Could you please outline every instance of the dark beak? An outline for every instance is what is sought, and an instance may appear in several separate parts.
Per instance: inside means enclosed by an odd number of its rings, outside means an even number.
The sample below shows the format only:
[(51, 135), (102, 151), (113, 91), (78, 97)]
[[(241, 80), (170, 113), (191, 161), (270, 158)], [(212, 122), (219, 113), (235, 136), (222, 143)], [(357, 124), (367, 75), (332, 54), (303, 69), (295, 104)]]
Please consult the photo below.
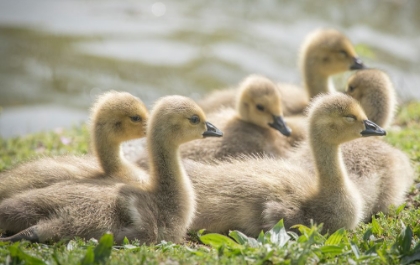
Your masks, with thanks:
[(221, 131), (216, 127), (212, 124), (208, 122), (206, 122), (207, 130), (202, 134), (204, 138), (209, 137), (221, 137), (223, 136), (223, 132)]
[(362, 131), (361, 134), (363, 137), (374, 136), (382, 136), (386, 135), (386, 131), (376, 124), (369, 120), (364, 120), (365, 130)]
[(273, 128), (277, 130), (281, 133), (286, 136), (290, 136), (291, 134), (291, 129), (287, 127), (286, 123), (285, 122), (282, 117), (283, 116), (274, 116), (273, 114), (273, 118), (274, 122), (273, 123), (269, 123), (268, 125)]
[(365, 69), (366, 67), (361, 59), (357, 57), (355, 57), (354, 60), (353, 64), (350, 66), (350, 70), (352, 70)]

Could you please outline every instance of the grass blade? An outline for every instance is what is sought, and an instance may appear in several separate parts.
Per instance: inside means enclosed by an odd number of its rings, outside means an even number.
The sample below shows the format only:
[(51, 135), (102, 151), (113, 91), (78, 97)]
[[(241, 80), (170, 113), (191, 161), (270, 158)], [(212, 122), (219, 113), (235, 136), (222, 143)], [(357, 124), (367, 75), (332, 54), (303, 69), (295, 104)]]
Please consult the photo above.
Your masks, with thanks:
[(229, 236), (236, 240), (236, 242), (242, 245), (245, 245), (248, 241), (248, 237), (246, 235), (239, 231), (235, 230), (236, 231), (231, 231), (229, 234)]
[(351, 248), (353, 252), (357, 259), (361, 258), (360, 257), (360, 251), (356, 244), (352, 242), (349, 244), (351, 244)]
[(401, 238), (398, 243), (400, 248), (401, 254), (408, 254), (410, 251), (411, 243), (413, 235), (411, 228), (408, 226), (402, 231), (401, 236)]
[(420, 261), (420, 252), (416, 252), (418, 253), (415, 253), (411, 255), (406, 256), (401, 260), (401, 264), (412, 264), (417, 261)]
[(88, 247), (88, 248), (85, 255), (81, 261), (80, 260), (80, 265), (89, 265), (94, 264), (94, 252), (92, 247)]
[(273, 228), (266, 233), (267, 237), (268, 235), (271, 242), (271, 243), (275, 244), (281, 247), (282, 247), (289, 241), (290, 237), (287, 233), (286, 228), (285, 230), (283, 220), (280, 220)]
[(200, 241), (205, 244), (213, 247), (218, 248), (222, 246), (227, 246), (233, 249), (239, 249), (243, 247), (228, 237), (220, 234), (214, 233), (210, 233), (200, 236), (199, 237)]
[(265, 236), (263, 232), (264, 231), (261, 231), (257, 239), (258, 242), (262, 244), (266, 244), (265, 243), (266, 239), (265, 241)]
[(99, 244), (95, 247), (94, 252), (94, 263), (97, 264), (105, 264), (107, 260), (108, 260), (111, 254), (113, 243), (113, 235), (111, 234), (104, 234), (99, 241)]
[(342, 228), (335, 232), (326, 240), (325, 245), (337, 245), (341, 243), (345, 234), (345, 230)]
[(236, 231), (231, 231), (229, 234), (229, 236), (236, 240), (239, 244), (243, 245), (247, 244), (250, 246), (255, 248), (259, 246), (259, 244), (257, 240), (251, 237), (246, 236), (246, 235), (239, 231), (235, 230)]
[(379, 224), (375, 217), (376, 216), (372, 216), (372, 233), (377, 235), (380, 236), (382, 235), (383, 231), (382, 227)]
[(327, 245), (329, 246), (324, 246), (320, 248), (321, 252), (324, 254), (338, 255), (344, 252), (344, 248), (343, 246), (339, 246)]
[(45, 265), (47, 264), (43, 261), (24, 252), (19, 246), (20, 242), (17, 242), (9, 247), (9, 249), (11, 260), (11, 264), (26, 264), (41, 265)]

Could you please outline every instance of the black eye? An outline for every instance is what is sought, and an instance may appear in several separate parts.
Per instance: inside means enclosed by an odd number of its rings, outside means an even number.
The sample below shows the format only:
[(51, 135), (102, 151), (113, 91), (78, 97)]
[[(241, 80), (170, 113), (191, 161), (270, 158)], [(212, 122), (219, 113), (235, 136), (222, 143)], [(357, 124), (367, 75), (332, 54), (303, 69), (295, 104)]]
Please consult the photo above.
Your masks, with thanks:
[(142, 118), (138, 115), (134, 115), (136, 116), (131, 116), (130, 119), (134, 122), (138, 122), (142, 121)]
[(259, 111), (264, 111), (265, 110), (264, 106), (260, 105), (262, 104), (257, 104), (256, 107)]
[(354, 86), (349, 85), (348, 88), (348, 92), (353, 92), (355, 88)]
[(191, 124), (196, 124), (200, 123), (200, 118), (196, 115), (194, 115), (190, 118), (189, 119)]

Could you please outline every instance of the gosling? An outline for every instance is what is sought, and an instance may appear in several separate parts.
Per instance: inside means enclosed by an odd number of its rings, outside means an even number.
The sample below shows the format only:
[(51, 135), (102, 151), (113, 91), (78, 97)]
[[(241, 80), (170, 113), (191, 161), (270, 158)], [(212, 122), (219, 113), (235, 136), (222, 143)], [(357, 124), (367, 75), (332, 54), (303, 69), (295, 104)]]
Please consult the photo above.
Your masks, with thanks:
[(148, 119), (148, 112), (141, 100), (125, 92), (110, 91), (100, 96), (92, 107), (90, 118), (91, 122), (90, 129), (90, 134), (93, 152), (94, 156), (73, 156), (73, 155), (42, 158), (21, 164), (14, 168), (0, 174), (0, 202), (8, 197), (26, 190), (44, 187), (60, 181), (71, 179), (82, 179), (87, 176), (91, 178), (102, 178), (135, 179), (146, 182), (147, 173), (128, 162), (125, 158), (120, 155), (120, 146), (121, 142), (146, 136), (145, 126)]
[(284, 219), (285, 224), (289, 229), (292, 225), (299, 224), (310, 225), (312, 219), (317, 223), (323, 223), (325, 230), (332, 232), (340, 228), (353, 229), (361, 221), (364, 214), (364, 201), (357, 187), (350, 179), (342, 158), (340, 147), (343, 143), (364, 137), (385, 135), (385, 131), (375, 124), (369, 121), (357, 101), (350, 97), (341, 93), (334, 93), (329, 95), (316, 97), (309, 110), (309, 137), (308, 142), (310, 149), (307, 154), (313, 158), (315, 170), (311, 171), (282, 159), (248, 157), (212, 165), (191, 161), (185, 163), (187, 172), (192, 180), (197, 193), (197, 213), (190, 230), (205, 229), (210, 232), (227, 233), (231, 230), (239, 230), (250, 236), (256, 237), (263, 230), (268, 230), (277, 223), (280, 219)]
[[(350, 70), (362, 69), (366, 67), (358, 56), (351, 42), (345, 35), (338, 31), (333, 29), (317, 29), (309, 34), (304, 41), (301, 47), (299, 55), (299, 60), (300, 70), (303, 77), (304, 86), (304, 90), (294, 85), (281, 83), (278, 86), (282, 96), (282, 102), (284, 115), (287, 116), (302, 114), (310, 99), (321, 93), (326, 93), (334, 90), (329, 81), (330, 76)], [(234, 108), (236, 89), (225, 89), (223, 90), (217, 90), (204, 97), (199, 104), (206, 113), (217, 111), (224, 107)]]
[(365, 69), (358, 71), (350, 77), (347, 83), (346, 93), (354, 98), (358, 100), (370, 120), (371, 120), (384, 128), (388, 128), (393, 121), (397, 104), (396, 101), (395, 89), (390, 79), (386, 73), (377, 69)]
[(281, 96), (275, 84), (267, 78), (257, 75), (252, 75), (243, 80), (239, 87), (237, 94), (236, 105), (236, 109), (224, 109), (209, 115), (210, 119), (216, 121), (214, 124), (224, 132), (224, 138), (214, 138), (204, 142), (198, 140), (187, 143), (181, 147), (181, 153), (182, 157), (198, 161), (208, 161), (219, 160), (246, 155), (267, 155), (277, 157), (286, 157), (292, 148), (294, 142), (287, 140), (292, 133), (285, 122), (282, 114)]
[(117, 179), (87, 179), (77, 181), (73, 180), (65, 183), (57, 183), (45, 188), (30, 190), (7, 199), (0, 203), (0, 228), (14, 234), (10, 237), (0, 239), (0, 241), (16, 241), (24, 239), (33, 242), (55, 242), (76, 237), (88, 238), (98, 238), (107, 231), (113, 232), (116, 243), (122, 243), (125, 237), (131, 240), (137, 239), (142, 243), (151, 244), (163, 240), (180, 243), (194, 215), (195, 205), (195, 196), (192, 184), (181, 163), (178, 147), (185, 142), (206, 137), (220, 137), (223, 133), (207, 121), (203, 111), (190, 99), (179, 96), (169, 96), (159, 100), (154, 107), (147, 130), (147, 142), (150, 160), (150, 179), (151, 185), (146, 189), (135, 182), (122, 182)]

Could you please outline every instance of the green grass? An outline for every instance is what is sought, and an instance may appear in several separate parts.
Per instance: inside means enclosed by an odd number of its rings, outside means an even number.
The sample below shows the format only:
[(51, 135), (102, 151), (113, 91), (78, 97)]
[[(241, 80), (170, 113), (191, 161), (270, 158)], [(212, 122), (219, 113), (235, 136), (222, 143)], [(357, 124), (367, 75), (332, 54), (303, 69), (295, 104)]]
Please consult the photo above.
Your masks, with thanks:
[(0, 171), (4, 170), (24, 161), (43, 156), (49, 156), (69, 154), (83, 154), (87, 153), (89, 145), (89, 139), (88, 130), (86, 124), (72, 129), (57, 129), (51, 132), (33, 134), (17, 138), (7, 139), (7, 140), (0, 137)]
[[(216, 234), (206, 234), (190, 235), (183, 245), (166, 242), (150, 246), (140, 245), (136, 242), (126, 242), (121, 246), (112, 245), (112, 235), (106, 235), (99, 241), (74, 239), (69, 242), (50, 245), (22, 242), (13, 244), (0, 242), (0, 264), (168, 264), (214, 264), (319, 264), (410, 264), (420, 260), (420, 196), (418, 190), (413, 186), (406, 204), (393, 209), (386, 215), (381, 213), (374, 217), (371, 223), (361, 224), (353, 231), (341, 229), (330, 235), (320, 233), (321, 226), (297, 226), (301, 234), (285, 231), (281, 221), (272, 230), (260, 235), (257, 239), (249, 238), (237, 231), (231, 232), (229, 237)], [(7, 140), (0, 139), (0, 170), (4, 170), (26, 160), (45, 155), (82, 154), (88, 152), (88, 135), (86, 125), (70, 129), (36, 134)], [(387, 142), (401, 149), (409, 155), (416, 170), (416, 184), (419, 183), (420, 169), (420, 102), (413, 102), (401, 108), (396, 118), (396, 125), (390, 130), (385, 138)]]

